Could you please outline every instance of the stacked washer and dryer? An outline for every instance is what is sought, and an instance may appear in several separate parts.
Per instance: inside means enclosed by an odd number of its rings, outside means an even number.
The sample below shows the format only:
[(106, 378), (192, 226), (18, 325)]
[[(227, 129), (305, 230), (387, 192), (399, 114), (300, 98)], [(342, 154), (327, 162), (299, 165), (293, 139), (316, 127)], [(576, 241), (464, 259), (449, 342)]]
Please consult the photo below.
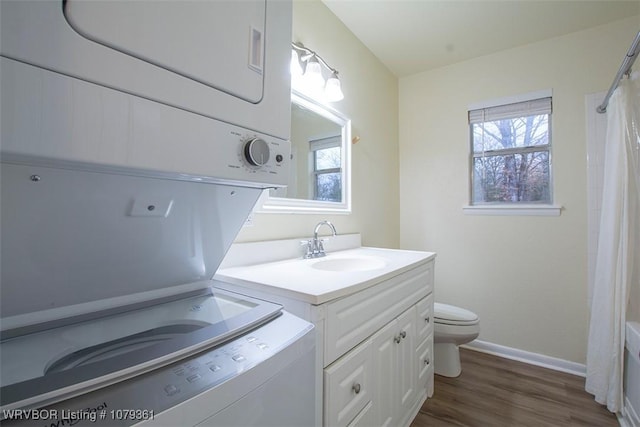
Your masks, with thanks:
[(0, 383), (1, 424), (6, 425), (151, 425), (300, 426), (317, 424), (314, 365), (315, 345), (313, 326), (287, 313), (279, 305), (219, 290), (211, 279), (264, 188), (285, 186), (290, 158), (289, 132), (290, 98), (288, 66), (290, 58), (291, 3), (279, 0), (192, 2), (34, 1), (0, 1), (1, 158)]

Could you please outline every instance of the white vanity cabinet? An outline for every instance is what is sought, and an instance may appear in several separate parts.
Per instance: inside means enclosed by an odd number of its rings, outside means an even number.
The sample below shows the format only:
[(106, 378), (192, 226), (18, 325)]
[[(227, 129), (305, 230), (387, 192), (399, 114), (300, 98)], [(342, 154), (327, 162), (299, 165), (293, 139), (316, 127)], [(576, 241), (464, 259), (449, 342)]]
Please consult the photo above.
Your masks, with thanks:
[[(381, 426), (403, 427), (409, 425), (426, 399), (433, 394), (433, 294), (435, 254), (427, 252), (392, 250), (362, 247), (330, 253), (319, 260), (290, 260), (243, 267), (231, 267), (220, 270), (216, 278), (224, 282), (216, 286), (282, 304), (287, 311), (313, 323), (316, 327), (316, 357), (318, 381), (316, 415), (317, 424), (330, 427)], [(367, 257), (385, 259), (386, 269), (361, 272), (330, 272), (314, 269), (314, 263), (332, 259), (360, 259)], [(265, 253), (266, 243), (249, 243), (242, 246), (243, 251), (255, 247)]]
[[(431, 316), (433, 308), (433, 260), (365, 290), (327, 304), (324, 322), (324, 425), (333, 427), (360, 425), (360, 419), (366, 419), (370, 426), (408, 426), (427, 396), (432, 394), (433, 384), (432, 350), (433, 346), (433, 320)], [(361, 362), (355, 365), (351, 362), (357, 358)]]

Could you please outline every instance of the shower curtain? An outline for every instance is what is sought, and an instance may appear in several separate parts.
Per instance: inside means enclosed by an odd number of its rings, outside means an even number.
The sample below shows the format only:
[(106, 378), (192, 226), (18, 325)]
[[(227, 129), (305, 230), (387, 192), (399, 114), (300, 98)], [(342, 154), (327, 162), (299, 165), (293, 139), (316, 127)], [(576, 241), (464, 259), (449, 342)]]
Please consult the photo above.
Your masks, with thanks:
[(620, 412), (624, 406), (623, 395), (623, 375), (626, 314), (631, 286), (639, 286), (640, 276), (640, 160), (640, 81), (636, 72), (632, 77), (624, 77), (610, 99), (607, 109), (607, 128), (601, 213), (594, 284), (590, 292), (590, 319), (587, 354), (585, 390), (595, 396), (596, 401), (607, 406), (611, 412)]

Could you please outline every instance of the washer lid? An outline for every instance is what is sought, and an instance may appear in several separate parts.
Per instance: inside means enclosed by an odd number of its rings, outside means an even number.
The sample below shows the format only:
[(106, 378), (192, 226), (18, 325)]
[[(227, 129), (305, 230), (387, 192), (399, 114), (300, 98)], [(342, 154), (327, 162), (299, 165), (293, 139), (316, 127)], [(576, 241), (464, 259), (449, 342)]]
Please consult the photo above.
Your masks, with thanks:
[(168, 289), (211, 279), (261, 193), (260, 189), (66, 169), (25, 164), (3, 163), (0, 169), (0, 187), (2, 198), (0, 221), (2, 236), (0, 247), (2, 267), (0, 271), (2, 330), (25, 326), (42, 321), (94, 311), (135, 297), (155, 298), (157, 292), (164, 295), (178, 293)]
[(19, 331), (8, 331), (0, 342), (0, 354), (2, 361), (0, 368), (0, 410), (30, 407), (39, 408), (81, 393), (86, 393), (177, 361), (206, 349), (213, 348), (271, 321), (281, 315), (282, 306), (215, 288), (208, 288), (141, 303), (137, 303), (23, 328)]
[(474, 323), (478, 321), (478, 316), (474, 313), (468, 310), (459, 307), (441, 303), (434, 303), (434, 310), (436, 322), (452, 324), (457, 323)]

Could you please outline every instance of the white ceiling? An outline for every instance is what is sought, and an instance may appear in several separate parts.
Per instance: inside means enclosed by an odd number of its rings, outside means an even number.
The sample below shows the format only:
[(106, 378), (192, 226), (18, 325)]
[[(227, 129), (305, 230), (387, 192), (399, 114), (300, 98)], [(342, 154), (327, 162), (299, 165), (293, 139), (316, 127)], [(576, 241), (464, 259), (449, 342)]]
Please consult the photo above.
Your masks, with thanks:
[(333, 13), (398, 77), (405, 76), (506, 49), (566, 34), (631, 16), (640, 14), (640, 0), (629, 1), (615, 0), (429, 0), (322, 0)]

